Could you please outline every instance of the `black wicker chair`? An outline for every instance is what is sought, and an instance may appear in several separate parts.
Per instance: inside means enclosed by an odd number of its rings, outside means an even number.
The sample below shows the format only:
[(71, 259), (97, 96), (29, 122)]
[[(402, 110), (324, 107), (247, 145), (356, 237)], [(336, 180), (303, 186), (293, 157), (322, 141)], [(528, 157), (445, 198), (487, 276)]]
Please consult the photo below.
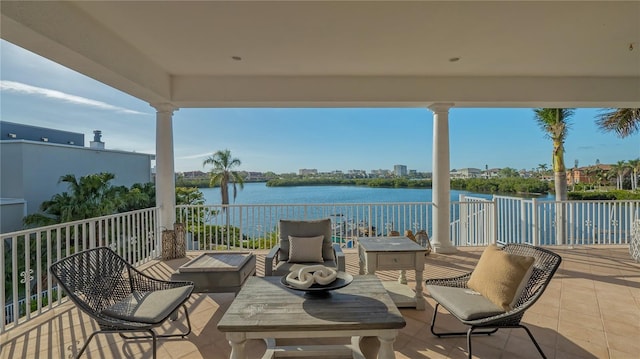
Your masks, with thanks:
[[(193, 284), (189, 282), (166, 281), (155, 279), (138, 271), (107, 246), (83, 251), (60, 260), (52, 264), (49, 270), (72, 301), (84, 312), (96, 321), (101, 329), (91, 334), (75, 358), (80, 357), (94, 336), (99, 333), (119, 333), (124, 339), (133, 339), (152, 338), (153, 346), (153, 358), (156, 358), (156, 337), (185, 337), (192, 331), (185, 303), (193, 290)], [(168, 318), (177, 319), (177, 313), (180, 306), (184, 309), (187, 325), (187, 331), (175, 334), (163, 335), (156, 334), (153, 328), (162, 325)], [(125, 332), (148, 332), (148, 335), (125, 336)]]
[[(561, 262), (560, 256), (548, 250), (524, 244), (508, 244), (501, 248), (508, 253), (525, 256), (535, 257), (532, 274), (524, 290), (512, 310), (506, 312), (499, 310), (494, 314), (471, 319), (463, 319), (469, 317), (468, 312), (462, 314), (467, 309), (475, 310), (472, 308), (463, 308), (464, 306), (473, 307), (473, 297), (470, 302), (465, 299), (451, 301), (447, 300), (436, 301), (431, 327), (431, 332), (438, 337), (457, 336), (467, 336), (468, 358), (472, 358), (471, 336), (477, 334), (491, 335), (501, 328), (524, 328), (543, 358), (547, 358), (528, 328), (520, 323), (525, 311), (535, 303), (543, 293)], [(449, 291), (452, 297), (457, 297), (459, 291), (464, 291), (472, 272), (458, 277), (426, 280), (426, 289), (435, 297), (440, 297)], [(469, 329), (465, 332), (438, 332), (434, 330), (438, 308), (441, 305), (464, 324), (468, 325)]]

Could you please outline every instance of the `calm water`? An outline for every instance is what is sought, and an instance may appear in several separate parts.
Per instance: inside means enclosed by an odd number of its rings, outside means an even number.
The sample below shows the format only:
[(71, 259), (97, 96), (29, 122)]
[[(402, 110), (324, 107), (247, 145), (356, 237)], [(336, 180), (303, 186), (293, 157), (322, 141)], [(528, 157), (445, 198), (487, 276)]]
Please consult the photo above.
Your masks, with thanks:
[[(234, 204), (298, 204), (321, 203), (368, 203), (391, 202), (432, 202), (432, 189), (382, 188), (375, 188), (355, 186), (310, 186), (288, 187), (267, 187), (265, 183), (246, 183), (243, 190), (239, 190)], [(207, 204), (220, 204), (220, 188), (201, 188)], [(492, 198), (491, 194), (481, 194), (472, 192), (451, 190), (451, 201), (458, 201), (461, 194), (477, 197)], [(230, 204), (234, 203), (230, 197)]]

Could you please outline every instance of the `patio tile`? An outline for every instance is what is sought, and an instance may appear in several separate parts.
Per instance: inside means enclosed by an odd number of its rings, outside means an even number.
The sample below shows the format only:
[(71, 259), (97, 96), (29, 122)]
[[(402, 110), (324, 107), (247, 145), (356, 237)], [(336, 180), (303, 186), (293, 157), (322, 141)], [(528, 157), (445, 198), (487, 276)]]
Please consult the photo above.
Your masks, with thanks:
[(609, 358), (608, 349), (606, 345), (600, 345), (592, 343), (591, 342), (579, 339), (568, 339), (560, 336), (558, 343), (556, 357), (559, 352), (577, 356), (583, 358)]
[[(626, 246), (571, 248), (562, 247), (550, 248), (564, 257), (562, 266), (541, 298), (524, 315), (523, 322), (531, 329), (548, 358), (635, 358), (640, 350), (640, 265), (630, 260)], [(82, 313), (71, 303), (65, 303), (48, 311), (30, 322), (0, 335), (0, 359), (29, 358), (66, 358), (73, 350), (77, 350), (97, 327), (96, 323)], [(230, 353), (230, 347), (224, 335), (215, 326), (235, 297), (230, 293), (202, 294), (196, 293), (187, 302), (193, 331), (186, 339), (158, 340), (158, 357), (173, 359), (227, 358)], [(396, 358), (420, 359), (425, 358), (466, 358), (466, 338), (438, 338), (432, 335), (429, 329), (435, 303), (426, 292), (427, 310), (400, 309), (407, 322), (395, 342)], [(540, 358), (524, 329), (502, 329), (491, 336), (473, 337), (474, 358), (488, 359), (501, 358), (505, 359)], [(150, 358), (151, 343), (147, 341), (125, 341), (115, 334), (100, 334), (94, 338), (83, 358)], [(472, 270), (484, 248), (461, 248), (454, 255), (429, 254), (425, 268), (425, 278), (447, 277)], [(183, 262), (198, 255), (190, 252), (188, 259), (150, 262), (143, 270), (167, 277)], [(437, 328), (441, 330), (465, 330), (466, 328), (444, 310), (439, 310)], [(262, 340), (248, 340), (247, 350), (251, 358), (261, 357), (266, 347)], [(358, 262), (356, 250), (346, 250), (347, 269), (350, 274), (358, 275)], [(176, 322), (167, 324), (158, 330), (175, 330), (184, 326), (184, 322), (181, 318)], [(398, 271), (376, 272), (384, 280), (397, 280)], [(257, 252), (257, 275), (263, 275), (264, 252)], [(412, 272), (408, 272), (409, 286), (413, 288), (415, 277)]]

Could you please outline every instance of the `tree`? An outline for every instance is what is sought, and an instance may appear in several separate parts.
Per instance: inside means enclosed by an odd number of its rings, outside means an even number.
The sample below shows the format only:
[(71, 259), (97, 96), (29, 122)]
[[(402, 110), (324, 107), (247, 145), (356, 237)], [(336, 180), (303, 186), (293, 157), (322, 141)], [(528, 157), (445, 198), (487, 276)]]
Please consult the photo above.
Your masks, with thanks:
[(616, 164), (612, 165), (611, 172), (611, 176), (616, 178), (616, 189), (623, 189), (624, 178), (626, 174), (629, 167), (625, 162), (626, 161), (618, 161)]
[(554, 172), (554, 182), (556, 197), (556, 201), (562, 201), (567, 199), (567, 192), (566, 169), (564, 161), (564, 144), (569, 128), (569, 118), (574, 114), (574, 109), (564, 108), (540, 108), (534, 110), (537, 122), (546, 135), (553, 141), (552, 164), (552, 168)]
[(203, 161), (203, 167), (207, 165), (212, 165), (213, 167), (210, 172), (210, 187), (215, 187), (216, 185), (220, 186), (222, 205), (229, 205), (229, 185), (232, 185), (233, 191), (233, 198), (235, 202), (237, 194), (237, 185), (243, 190), (244, 182), (239, 172), (232, 170), (241, 165), (241, 160), (232, 157), (230, 150), (226, 149), (216, 152)]
[(631, 189), (633, 190), (637, 190), (638, 188), (638, 174), (640, 171), (640, 158), (633, 160), (629, 160), (628, 163), (631, 169)]
[(517, 170), (513, 168), (507, 167), (500, 169), (498, 176), (501, 178), (505, 178), (520, 177), (520, 176)]
[(605, 109), (603, 113), (600, 114), (596, 120), (596, 124), (603, 132), (614, 132), (618, 137), (623, 138), (627, 137), (639, 131), (640, 131), (640, 108), (625, 108), (613, 109)]
[(142, 184), (140, 183), (135, 183), (129, 188), (123, 186), (117, 187), (119, 194), (122, 198), (123, 205), (118, 208), (119, 213), (141, 209), (155, 207), (155, 185), (150, 182)]
[(116, 213), (119, 208), (125, 204), (119, 193), (119, 189), (110, 185), (110, 181), (115, 178), (114, 174), (105, 172), (83, 176), (78, 179), (75, 175), (69, 174), (62, 176), (59, 181), (68, 183), (69, 191), (54, 195), (51, 200), (43, 202), (40, 207), (42, 213), (37, 213), (25, 217), (24, 222), (27, 225), (34, 225), (38, 226), (79, 220), (101, 216)]
[(548, 165), (545, 163), (541, 163), (543, 164), (538, 164), (538, 166), (537, 168), (539, 173), (544, 174), (548, 169)]

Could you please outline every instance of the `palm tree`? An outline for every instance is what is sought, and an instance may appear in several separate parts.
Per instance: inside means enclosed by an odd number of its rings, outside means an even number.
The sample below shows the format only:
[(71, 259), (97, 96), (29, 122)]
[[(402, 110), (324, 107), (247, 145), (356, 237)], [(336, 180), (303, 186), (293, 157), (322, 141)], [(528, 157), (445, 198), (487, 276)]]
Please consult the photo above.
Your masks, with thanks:
[(548, 169), (548, 165), (545, 163), (541, 163), (543, 164), (538, 164), (537, 170), (538, 168), (539, 177), (541, 177), (542, 178), (544, 174)]
[(628, 163), (632, 171), (631, 178), (631, 189), (633, 190), (637, 190), (638, 188), (638, 174), (640, 171), (640, 158), (633, 160), (629, 160)]
[(241, 165), (241, 161), (236, 158), (232, 158), (230, 150), (226, 149), (216, 152), (203, 161), (203, 167), (207, 165), (212, 165), (213, 167), (210, 172), (210, 188), (219, 185), (220, 187), (222, 204), (224, 210), (224, 206), (229, 204), (229, 185), (232, 185), (233, 189), (233, 198), (235, 202), (237, 194), (237, 184), (242, 190), (244, 186), (243, 179), (239, 173), (233, 169)]
[(595, 180), (594, 176), (596, 173), (597, 167), (593, 166), (589, 166), (583, 169), (584, 173), (585, 179), (591, 189), (593, 189), (596, 187), (594, 186)]
[(78, 179), (75, 175), (69, 174), (62, 176), (59, 181), (67, 183), (69, 187), (69, 193), (65, 192), (54, 195), (50, 200), (42, 202), (41, 207), (42, 213), (33, 214), (25, 217), (24, 222), (27, 225), (46, 225), (56, 223), (60, 223), (96, 217), (116, 213), (118, 208), (122, 207), (124, 203), (123, 197), (119, 196), (120, 189), (110, 185), (110, 181), (116, 177), (111, 173), (98, 173), (83, 176)]
[(606, 109), (597, 118), (596, 123), (601, 130), (607, 132), (615, 132), (618, 137), (623, 138), (627, 137), (639, 131), (640, 131), (640, 108), (621, 108), (619, 109)]
[(566, 138), (569, 126), (568, 120), (574, 114), (574, 109), (566, 108), (540, 108), (534, 110), (537, 122), (549, 138), (553, 140), (552, 164), (554, 175), (554, 182), (556, 197), (556, 201), (562, 201), (567, 199), (567, 192), (566, 169), (564, 161), (564, 142)]
[(618, 161), (616, 164), (612, 165), (612, 167), (610, 171), (611, 172), (611, 176), (616, 178), (616, 189), (623, 189), (624, 178), (628, 172), (628, 170), (632, 168), (624, 161)]
[[(569, 118), (573, 115), (574, 109), (550, 108), (539, 108), (534, 110), (535, 117), (539, 125), (548, 137), (553, 141), (552, 164), (552, 168), (554, 172), (554, 178), (555, 196), (557, 202), (564, 201), (567, 199), (567, 178), (566, 169), (564, 161), (564, 142), (568, 133), (569, 123)], [(556, 233), (556, 243), (560, 244), (564, 241), (565, 235), (565, 208), (561, 203), (557, 203), (555, 213)]]

